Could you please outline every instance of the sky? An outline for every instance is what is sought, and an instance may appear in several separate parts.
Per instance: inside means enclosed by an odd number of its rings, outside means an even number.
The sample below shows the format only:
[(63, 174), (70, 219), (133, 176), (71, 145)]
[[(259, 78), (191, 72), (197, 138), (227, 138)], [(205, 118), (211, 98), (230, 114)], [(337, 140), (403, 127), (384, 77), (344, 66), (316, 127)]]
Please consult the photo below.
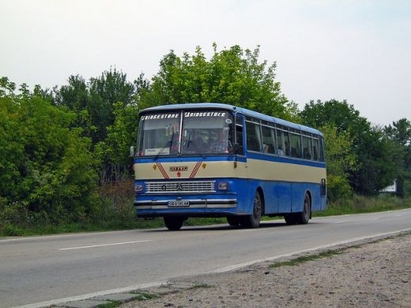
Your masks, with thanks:
[(38, 83), (43, 89), (66, 85), (70, 75), (79, 75), (88, 80), (114, 68), (127, 74), (129, 81), (134, 81), (142, 72), (148, 80), (158, 73), (160, 59), (172, 50), (180, 57), (185, 52), (192, 55), (198, 45), (209, 59), (212, 55), (214, 42), (218, 51), (238, 45), (243, 49), (253, 49), (260, 47), (260, 62), (265, 60), (270, 64), (276, 63), (276, 81), (281, 82), (281, 92), (290, 100), (298, 104), (301, 111), (309, 101), (345, 100), (357, 110), (374, 125), (387, 125), (404, 118), (411, 120), (411, 0), (192, 0), (0, 0), (0, 77), (6, 77), (18, 85), (25, 83), (32, 87)]

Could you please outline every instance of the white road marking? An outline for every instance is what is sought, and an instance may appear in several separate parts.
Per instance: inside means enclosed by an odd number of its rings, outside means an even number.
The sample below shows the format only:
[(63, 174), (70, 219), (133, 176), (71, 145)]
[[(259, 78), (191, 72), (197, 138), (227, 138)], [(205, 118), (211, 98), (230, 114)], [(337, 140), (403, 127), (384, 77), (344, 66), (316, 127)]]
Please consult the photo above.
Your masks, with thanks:
[(115, 243), (101, 244), (84, 246), (70, 247), (64, 248), (60, 248), (59, 251), (75, 250), (84, 249), (95, 248), (111, 246), (123, 245), (141, 243), (150, 242), (153, 240), (139, 240), (141, 241), (137, 241), (119, 242)]

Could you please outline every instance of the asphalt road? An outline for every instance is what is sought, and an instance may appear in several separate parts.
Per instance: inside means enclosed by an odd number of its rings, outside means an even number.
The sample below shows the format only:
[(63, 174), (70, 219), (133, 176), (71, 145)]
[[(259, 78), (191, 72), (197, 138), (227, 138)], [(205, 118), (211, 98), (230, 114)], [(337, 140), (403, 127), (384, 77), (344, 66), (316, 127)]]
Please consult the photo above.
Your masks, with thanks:
[(111, 232), (0, 239), (0, 307), (37, 307), (51, 303), (64, 302), (74, 298), (83, 298), (140, 288), (152, 284), (164, 282), (170, 278), (203, 273), (224, 271), (256, 262), (308, 250), (411, 229), (411, 209), (368, 214), (338, 216), (322, 218), (313, 218), (308, 225), (287, 226), (283, 220), (264, 222), (259, 229), (233, 229), (225, 225), (202, 227), (185, 227), (177, 232), (171, 232), (164, 229)]

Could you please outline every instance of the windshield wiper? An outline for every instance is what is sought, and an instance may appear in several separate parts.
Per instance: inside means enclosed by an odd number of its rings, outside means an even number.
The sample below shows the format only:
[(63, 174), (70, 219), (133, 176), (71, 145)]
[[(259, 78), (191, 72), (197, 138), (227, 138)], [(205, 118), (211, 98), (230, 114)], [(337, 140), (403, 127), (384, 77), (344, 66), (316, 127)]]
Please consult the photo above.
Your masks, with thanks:
[(160, 150), (158, 154), (154, 157), (154, 160), (156, 160), (163, 152), (166, 148), (170, 148), (169, 149), (171, 152), (171, 148), (173, 144), (174, 134), (174, 133), (173, 131), (171, 138), (167, 143), (165, 147)]

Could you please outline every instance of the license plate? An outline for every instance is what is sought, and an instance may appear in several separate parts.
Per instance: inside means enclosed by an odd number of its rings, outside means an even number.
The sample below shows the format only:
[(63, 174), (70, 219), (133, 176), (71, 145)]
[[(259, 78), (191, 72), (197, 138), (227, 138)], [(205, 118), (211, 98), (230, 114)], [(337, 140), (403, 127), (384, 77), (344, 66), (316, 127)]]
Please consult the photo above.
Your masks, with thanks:
[(188, 207), (189, 205), (189, 201), (183, 200), (176, 200), (172, 201), (169, 201), (168, 204), (169, 207)]

